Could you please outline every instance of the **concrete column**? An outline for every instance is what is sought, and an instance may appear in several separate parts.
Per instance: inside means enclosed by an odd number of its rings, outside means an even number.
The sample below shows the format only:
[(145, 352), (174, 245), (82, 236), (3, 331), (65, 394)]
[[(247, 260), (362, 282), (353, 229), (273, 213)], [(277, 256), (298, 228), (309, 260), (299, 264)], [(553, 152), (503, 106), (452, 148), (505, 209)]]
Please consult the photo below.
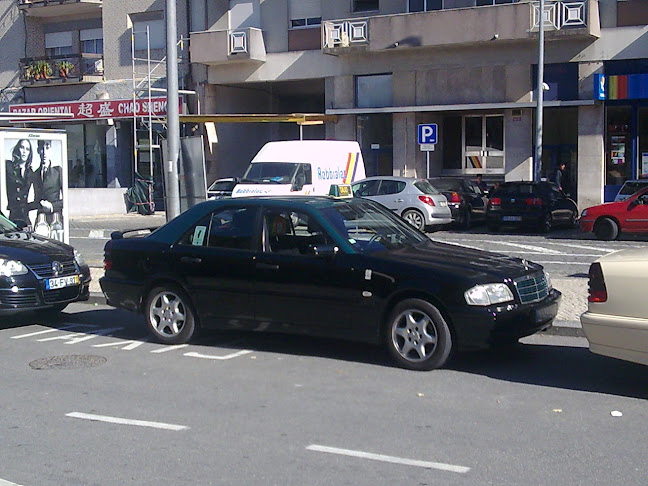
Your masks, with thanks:
[(578, 111), (578, 179), (577, 183), (578, 199), (577, 203), (580, 210), (590, 206), (599, 204), (603, 202), (603, 190), (605, 171), (605, 157), (604, 138), (605, 130), (604, 119), (605, 109), (603, 103), (591, 106), (579, 106)]
[(423, 170), (418, 164), (417, 158), (416, 129), (416, 113), (394, 113), (393, 118), (393, 175), (397, 176), (416, 177), (421, 177), (425, 175)]

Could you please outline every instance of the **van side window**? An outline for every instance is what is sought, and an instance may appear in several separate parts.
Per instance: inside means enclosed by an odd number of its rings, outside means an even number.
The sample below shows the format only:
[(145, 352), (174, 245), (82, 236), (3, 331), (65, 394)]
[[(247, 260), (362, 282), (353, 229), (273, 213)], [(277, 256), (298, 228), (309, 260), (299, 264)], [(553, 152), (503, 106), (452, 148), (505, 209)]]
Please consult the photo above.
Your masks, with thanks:
[(303, 173), (305, 177), (305, 184), (312, 184), (312, 168), (310, 164), (302, 164), (302, 167)]

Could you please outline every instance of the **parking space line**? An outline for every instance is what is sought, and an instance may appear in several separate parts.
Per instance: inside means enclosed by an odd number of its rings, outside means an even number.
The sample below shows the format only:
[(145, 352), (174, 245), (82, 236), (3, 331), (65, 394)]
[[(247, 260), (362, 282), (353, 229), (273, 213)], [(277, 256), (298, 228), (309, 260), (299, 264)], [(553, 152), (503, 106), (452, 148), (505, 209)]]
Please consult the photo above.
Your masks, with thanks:
[(155, 353), (157, 354), (166, 352), (190, 346), (187, 344), (182, 344), (180, 345), (175, 345), (169, 346), (151, 351), (151, 353)]
[(30, 333), (16, 336), (12, 336), (11, 339), (18, 339), (36, 336), (50, 333), (58, 331), (63, 331), (77, 328), (82, 327), (86, 327), (95, 328), (96, 326), (85, 325), (75, 324), (76, 325), (71, 325), (60, 328), (50, 329)]
[(471, 469), (468, 467), (435, 462), (415, 460), (365, 452), (324, 446), (314, 444), (306, 447), (307, 450), (348, 456), (384, 462), (418, 467), (438, 469), (446, 471), (465, 474)]
[(565, 246), (569, 248), (576, 248), (602, 252), (605, 253), (616, 251), (616, 250), (608, 248), (604, 248), (586, 245), (568, 243), (550, 242), (546, 242), (551, 244)]
[(176, 431), (186, 430), (190, 428), (187, 426), (157, 422), (138, 420), (128, 419), (116, 417), (82, 413), (80, 412), (73, 412), (66, 414), (66, 416), (80, 419), (125, 425), (129, 425), (162, 429)]
[(206, 355), (194, 352), (185, 353), (184, 356), (198, 358), (214, 360), (227, 360), (235, 358), (243, 355), (252, 353), (252, 350), (240, 350), (240, 351), (223, 356)]
[(149, 342), (149, 338), (144, 338), (141, 340), (122, 340), (114, 342), (93, 345), (93, 347), (100, 348), (114, 346), (125, 346), (121, 349), (126, 350), (133, 350), (147, 342)]
[(105, 336), (117, 331), (123, 330), (125, 328), (110, 328), (106, 329), (99, 329), (90, 334), (84, 333), (77, 333), (69, 334), (61, 336), (50, 337), (50, 338), (39, 339), (38, 342), (45, 342), (57, 340), (61, 340), (66, 341), (65, 344), (75, 344), (89, 340), (97, 337), (98, 336)]
[(8, 481), (5, 480), (0, 478), (0, 486), (22, 486), (18, 484)]

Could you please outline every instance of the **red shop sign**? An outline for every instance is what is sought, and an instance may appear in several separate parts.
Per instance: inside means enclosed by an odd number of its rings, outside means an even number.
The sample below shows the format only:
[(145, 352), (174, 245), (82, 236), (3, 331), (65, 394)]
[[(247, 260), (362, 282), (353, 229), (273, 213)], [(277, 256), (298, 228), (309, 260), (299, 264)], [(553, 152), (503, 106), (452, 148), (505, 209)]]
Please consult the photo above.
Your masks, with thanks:
[[(166, 116), (167, 102), (167, 97), (157, 97), (148, 99), (96, 100), (90, 101), (26, 104), (10, 105), (9, 109), (10, 113), (25, 113), (56, 114), (61, 113), (72, 114), (72, 117), (56, 118), (48, 118), (47, 121), (66, 121), (93, 120), (115, 118), (125, 118), (134, 117), (134, 110), (138, 116), (147, 116), (150, 112), (153, 117)], [(29, 121), (25, 117), (19, 121)], [(178, 104), (181, 108), (181, 99)]]

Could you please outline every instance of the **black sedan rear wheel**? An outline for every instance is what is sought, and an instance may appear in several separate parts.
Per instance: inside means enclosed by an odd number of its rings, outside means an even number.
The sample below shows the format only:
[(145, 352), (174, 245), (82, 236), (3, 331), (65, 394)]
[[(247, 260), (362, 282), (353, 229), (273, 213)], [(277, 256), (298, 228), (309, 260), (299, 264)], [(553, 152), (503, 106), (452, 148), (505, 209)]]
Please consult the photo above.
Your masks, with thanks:
[(406, 299), (395, 306), (391, 313), (387, 322), (385, 340), (390, 354), (399, 365), (405, 368), (415, 370), (431, 370), (443, 366), (449, 358), (453, 345), (450, 329), (438, 309), (426, 301), (419, 299)]
[(619, 227), (615, 221), (610, 218), (604, 217), (597, 221), (594, 226), (593, 231), (596, 237), (600, 240), (607, 240), (605, 241), (613, 240), (617, 238), (619, 234)]
[(147, 325), (151, 333), (157, 341), (166, 344), (180, 344), (187, 343), (194, 336), (196, 329), (194, 311), (190, 300), (186, 293), (176, 286), (170, 284), (166, 286), (162, 286), (152, 289), (147, 299), (145, 312)]

